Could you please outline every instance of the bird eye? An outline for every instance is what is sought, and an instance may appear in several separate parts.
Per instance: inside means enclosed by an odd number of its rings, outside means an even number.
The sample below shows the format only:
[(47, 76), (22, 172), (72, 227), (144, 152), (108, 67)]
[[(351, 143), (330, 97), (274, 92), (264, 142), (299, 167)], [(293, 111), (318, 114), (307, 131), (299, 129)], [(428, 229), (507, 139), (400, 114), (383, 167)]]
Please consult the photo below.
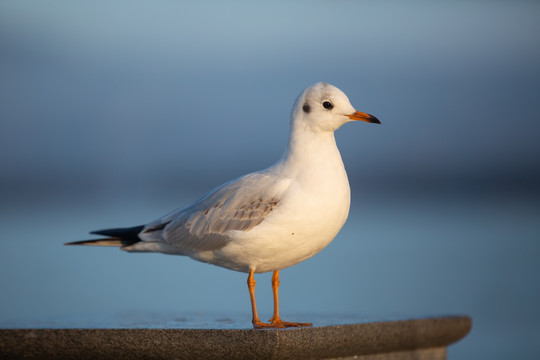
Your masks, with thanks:
[(324, 103), (322, 104), (325, 109), (330, 110), (334, 107), (332, 103), (328, 101), (324, 101), (326, 102), (322, 102)]

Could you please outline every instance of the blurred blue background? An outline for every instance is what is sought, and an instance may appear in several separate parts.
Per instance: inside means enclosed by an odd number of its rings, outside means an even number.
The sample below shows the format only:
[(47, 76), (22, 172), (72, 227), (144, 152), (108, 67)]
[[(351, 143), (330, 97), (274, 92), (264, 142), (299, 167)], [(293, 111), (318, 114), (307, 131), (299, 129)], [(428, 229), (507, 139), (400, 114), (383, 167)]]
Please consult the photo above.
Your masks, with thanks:
[[(0, 10), (0, 327), (41, 326), (45, 321), (123, 313), (200, 313), (237, 314), (249, 328), (250, 310), (244, 275), (182, 258), (157, 254), (127, 254), (111, 248), (65, 247), (61, 243), (88, 238), (87, 230), (142, 224), (195, 199), (209, 189), (239, 175), (266, 167), (278, 159), (286, 143), (290, 109), (298, 93), (317, 81), (326, 81), (346, 91), (356, 109), (376, 115), (383, 125), (349, 124), (335, 133), (352, 186), (352, 205), (348, 222), (332, 244), (315, 257), (282, 272), (281, 312), (291, 320), (307, 321), (335, 313), (371, 318), (465, 313), (473, 317), (473, 329), (467, 338), (449, 349), (451, 358), (539, 358), (540, 286), (540, 3), (531, 1), (463, 2), (236, 2), (114, 1), (110, 2), (34, 1), (1, 1)], [(270, 275), (258, 276), (257, 299), (263, 318), (271, 317)]]

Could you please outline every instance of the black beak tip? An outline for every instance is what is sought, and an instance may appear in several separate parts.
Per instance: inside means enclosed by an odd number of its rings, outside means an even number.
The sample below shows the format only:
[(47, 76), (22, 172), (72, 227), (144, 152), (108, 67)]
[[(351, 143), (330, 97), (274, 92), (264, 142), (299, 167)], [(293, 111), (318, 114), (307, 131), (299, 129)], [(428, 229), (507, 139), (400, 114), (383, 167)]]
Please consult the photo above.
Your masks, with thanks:
[(380, 124), (381, 124), (380, 120), (377, 118), (371, 115), (369, 116), (371, 116), (370, 121), (371, 123)]

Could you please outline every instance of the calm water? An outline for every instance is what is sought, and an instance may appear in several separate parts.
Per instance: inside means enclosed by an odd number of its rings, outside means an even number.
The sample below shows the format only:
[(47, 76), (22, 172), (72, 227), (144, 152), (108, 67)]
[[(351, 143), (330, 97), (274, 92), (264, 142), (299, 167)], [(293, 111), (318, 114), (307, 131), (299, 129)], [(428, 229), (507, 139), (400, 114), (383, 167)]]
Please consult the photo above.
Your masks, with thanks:
[[(474, 358), (478, 356), (496, 358), (514, 357), (517, 343), (523, 359), (537, 352), (540, 291), (538, 279), (540, 271), (540, 208), (536, 201), (511, 199), (449, 198), (435, 201), (420, 197), (401, 198), (370, 195), (361, 199), (358, 195), (347, 223), (334, 242), (324, 251), (305, 262), (282, 272), (281, 301), (283, 317), (312, 321), (317, 325), (358, 321), (452, 314), (467, 314), (473, 317), (473, 330), (467, 338), (450, 350), (458, 358)], [(167, 210), (168, 201), (161, 204), (138, 198), (113, 201), (110, 206), (104, 206), (101, 199), (89, 199), (82, 203), (57, 202), (52, 208), (45, 204), (3, 208), (0, 250), (1, 287), (0, 308), (0, 327), (160, 327), (249, 327), (250, 313), (245, 274), (228, 271), (180, 257), (157, 254), (126, 254), (113, 248), (63, 247), (62, 242), (86, 237), (86, 230), (112, 225), (131, 225), (144, 218), (150, 219)], [(257, 276), (257, 300), (262, 318), (270, 317), (272, 305), (269, 274)]]

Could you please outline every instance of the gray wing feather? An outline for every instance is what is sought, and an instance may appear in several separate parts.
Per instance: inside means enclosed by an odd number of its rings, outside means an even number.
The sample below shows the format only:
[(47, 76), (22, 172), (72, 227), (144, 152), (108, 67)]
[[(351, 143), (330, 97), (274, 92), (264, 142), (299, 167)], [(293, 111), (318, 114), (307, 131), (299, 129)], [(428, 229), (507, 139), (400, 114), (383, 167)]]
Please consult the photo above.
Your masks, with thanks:
[(214, 250), (224, 247), (230, 240), (226, 233), (232, 230), (247, 231), (260, 224), (279, 205), (281, 196), (287, 187), (288, 181), (282, 179), (278, 180), (273, 176), (261, 173), (253, 173), (227, 183), (215, 189), (191, 205), (173, 212), (154, 223), (148, 224), (141, 234), (143, 239), (147, 241), (163, 241), (174, 247), (191, 251), (199, 251)]

